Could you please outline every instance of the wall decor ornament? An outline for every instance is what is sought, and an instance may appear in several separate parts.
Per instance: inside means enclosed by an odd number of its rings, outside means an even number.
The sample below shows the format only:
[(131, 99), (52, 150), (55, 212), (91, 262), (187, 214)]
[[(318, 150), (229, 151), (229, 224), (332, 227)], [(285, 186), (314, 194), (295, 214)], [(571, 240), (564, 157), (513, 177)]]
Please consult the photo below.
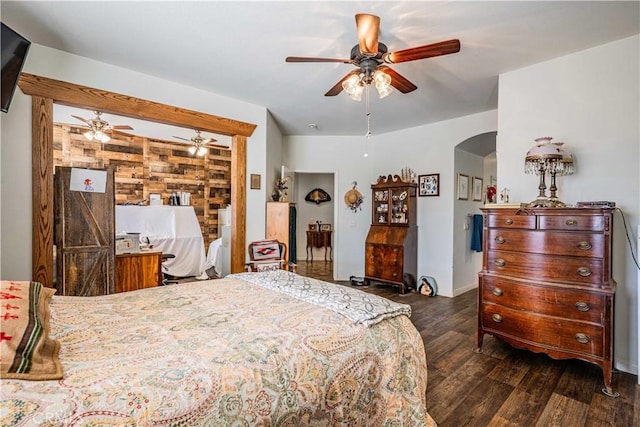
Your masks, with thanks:
[(308, 193), (305, 197), (305, 201), (316, 203), (318, 205), (321, 203), (328, 202), (332, 200), (330, 195), (324, 190), (320, 188), (315, 188)]
[(250, 177), (250, 188), (253, 189), (260, 189), (261, 185), (261, 175), (259, 174), (251, 174)]
[(364, 195), (357, 190), (357, 183), (355, 180), (352, 184), (352, 188), (346, 192), (344, 196), (344, 200), (348, 208), (355, 214), (358, 210), (362, 210), (361, 204), (363, 203)]
[(420, 175), (418, 178), (418, 196), (439, 196), (439, 189), (440, 185), (439, 178), (439, 173), (434, 174)]
[(483, 179), (478, 177), (473, 177), (473, 200), (476, 201), (482, 201), (483, 191), (484, 190), (483, 185)]
[(464, 174), (458, 173), (457, 186), (457, 199), (462, 200), (468, 200), (469, 196), (469, 176)]

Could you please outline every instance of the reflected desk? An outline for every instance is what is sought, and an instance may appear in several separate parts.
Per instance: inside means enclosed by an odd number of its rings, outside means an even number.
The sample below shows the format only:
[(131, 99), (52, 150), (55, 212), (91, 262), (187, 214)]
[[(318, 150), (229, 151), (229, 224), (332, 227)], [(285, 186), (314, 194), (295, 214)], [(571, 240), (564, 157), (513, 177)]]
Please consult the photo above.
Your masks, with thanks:
[(316, 231), (308, 230), (306, 231), (307, 237), (307, 243), (306, 247), (307, 255), (307, 262), (309, 259), (309, 252), (311, 255), (311, 261), (313, 261), (313, 248), (325, 248), (324, 260), (327, 261), (327, 250), (329, 250), (329, 260), (333, 261), (332, 260), (332, 230)]
[(153, 245), (153, 250), (174, 254), (175, 258), (167, 260), (163, 264), (166, 273), (172, 276), (181, 277), (206, 275), (206, 259), (203, 235), (198, 221), (193, 206), (116, 206), (115, 224), (117, 233), (124, 232), (140, 233), (140, 237), (144, 242), (148, 237), (149, 243)]

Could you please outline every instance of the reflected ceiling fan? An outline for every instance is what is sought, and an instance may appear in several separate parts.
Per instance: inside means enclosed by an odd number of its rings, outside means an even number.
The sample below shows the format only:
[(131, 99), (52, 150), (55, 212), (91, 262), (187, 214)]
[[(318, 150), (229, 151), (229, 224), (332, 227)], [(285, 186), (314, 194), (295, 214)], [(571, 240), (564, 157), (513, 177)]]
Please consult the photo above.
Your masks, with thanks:
[(195, 155), (202, 157), (207, 153), (206, 146), (223, 149), (229, 149), (229, 147), (222, 145), (212, 144), (218, 140), (211, 138), (205, 138), (201, 136), (201, 130), (195, 130), (196, 134), (195, 136), (189, 139), (184, 138), (177, 136), (172, 136), (175, 138), (186, 141), (190, 142), (194, 145), (191, 145), (188, 150), (190, 154)]
[(357, 69), (352, 71), (345, 76), (324, 95), (327, 96), (336, 96), (344, 89), (351, 98), (359, 101), (365, 85), (375, 84), (381, 98), (385, 97), (392, 91), (391, 86), (403, 93), (408, 93), (418, 88), (414, 84), (385, 64), (394, 64), (456, 53), (460, 51), (460, 41), (456, 39), (390, 52), (385, 44), (378, 41), (379, 34), (380, 20), (378, 16), (367, 14), (355, 14), (358, 39), (358, 44), (351, 49), (350, 59), (319, 58), (307, 57), (287, 57), (285, 62), (338, 62), (355, 65)]
[(98, 111), (94, 111), (96, 117), (92, 119), (86, 119), (78, 116), (72, 115), (72, 117), (85, 123), (89, 128), (89, 130), (83, 134), (88, 140), (93, 141), (94, 139), (105, 144), (107, 142), (112, 138), (107, 134), (121, 129), (124, 130), (133, 130), (132, 126), (124, 125), (111, 125), (101, 117), (102, 112)]

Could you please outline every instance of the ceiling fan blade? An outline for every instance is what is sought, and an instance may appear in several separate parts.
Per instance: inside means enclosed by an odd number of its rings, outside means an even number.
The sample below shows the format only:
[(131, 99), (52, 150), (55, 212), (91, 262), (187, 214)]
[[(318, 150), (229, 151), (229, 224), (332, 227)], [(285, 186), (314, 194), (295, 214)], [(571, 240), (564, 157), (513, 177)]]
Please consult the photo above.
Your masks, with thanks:
[(110, 127), (113, 129), (120, 129), (129, 130), (133, 130), (133, 128), (131, 126), (127, 125), (114, 125)]
[(342, 83), (352, 75), (355, 74), (359, 74), (360, 70), (354, 70), (352, 71), (346, 75), (339, 81), (326, 93), (325, 92), (325, 96), (335, 96), (337, 95), (343, 90)]
[(287, 62), (339, 62), (348, 64), (353, 62), (349, 59), (327, 58), (302, 57), (288, 57), (284, 60)]
[(384, 62), (389, 63), (398, 63), (434, 57), (459, 52), (460, 48), (460, 41), (457, 39), (450, 40), (422, 46), (402, 50), (385, 54), (383, 57)]
[(72, 115), (72, 117), (85, 123), (90, 126), (91, 126), (91, 124), (88, 120), (78, 116)]
[(120, 131), (114, 128), (111, 129), (106, 132), (113, 134), (116, 134), (128, 137), (135, 137), (135, 135), (128, 133)]
[(205, 145), (211, 145), (216, 142), (217, 142), (217, 140), (213, 138), (207, 138), (209, 139), (205, 139), (202, 144)]
[(360, 53), (366, 53), (376, 55), (378, 52), (378, 42), (380, 19), (378, 16), (367, 14), (356, 14), (355, 16)]
[(172, 136), (175, 138), (189, 142), (193, 142), (189, 139), (183, 138), (178, 136)]
[(418, 88), (411, 82), (391, 68), (384, 66), (379, 66), (378, 70), (382, 71), (391, 77), (391, 85), (399, 91), (403, 93), (408, 93), (413, 91)]

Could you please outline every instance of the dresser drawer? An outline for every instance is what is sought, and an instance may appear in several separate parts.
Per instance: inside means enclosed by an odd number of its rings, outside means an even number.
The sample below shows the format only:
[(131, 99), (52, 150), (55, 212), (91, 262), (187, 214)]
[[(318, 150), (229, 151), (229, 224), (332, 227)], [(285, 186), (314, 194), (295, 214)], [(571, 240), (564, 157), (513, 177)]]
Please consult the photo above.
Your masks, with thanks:
[(403, 262), (404, 258), (402, 246), (375, 244), (366, 244), (366, 255), (367, 261), (365, 271), (366, 276), (379, 278), (379, 279), (402, 283), (403, 279)]
[(552, 233), (540, 231), (499, 229), (488, 229), (487, 245), (489, 249), (558, 255), (565, 255), (583, 257), (604, 258), (605, 237), (603, 234), (580, 232), (575, 233), (565, 232), (556, 232)]
[(541, 215), (539, 218), (539, 229), (544, 230), (570, 230), (593, 231), (604, 231), (605, 220), (604, 216), (598, 215)]
[(516, 215), (515, 212), (513, 214), (509, 213), (497, 214), (487, 214), (487, 226), (490, 228), (502, 228), (525, 229), (536, 229), (536, 219), (535, 215)]
[(515, 277), (526, 277), (532, 279), (540, 279), (553, 280), (561, 282), (571, 282), (596, 285), (605, 283), (603, 259), (597, 258), (586, 258), (538, 254), (493, 250), (488, 250), (486, 257), (487, 261), (486, 270), (497, 274)]
[(498, 304), (513, 309), (534, 312), (540, 314), (596, 323), (603, 325), (608, 295), (600, 293), (566, 289), (549, 286), (542, 286), (530, 285), (491, 276), (483, 276), (480, 280), (480, 289), (482, 302)]
[(566, 350), (587, 355), (593, 355), (602, 357), (604, 346), (603, 340), (604, 330), (601, 326), (575, 321), (540, 315), (539, 314), (517, 310), (491, 303), (483, 303), (481, 309), (481, 317), (482, 327), (486, 330), (496, 332), (525, 343), (561, 350)]

